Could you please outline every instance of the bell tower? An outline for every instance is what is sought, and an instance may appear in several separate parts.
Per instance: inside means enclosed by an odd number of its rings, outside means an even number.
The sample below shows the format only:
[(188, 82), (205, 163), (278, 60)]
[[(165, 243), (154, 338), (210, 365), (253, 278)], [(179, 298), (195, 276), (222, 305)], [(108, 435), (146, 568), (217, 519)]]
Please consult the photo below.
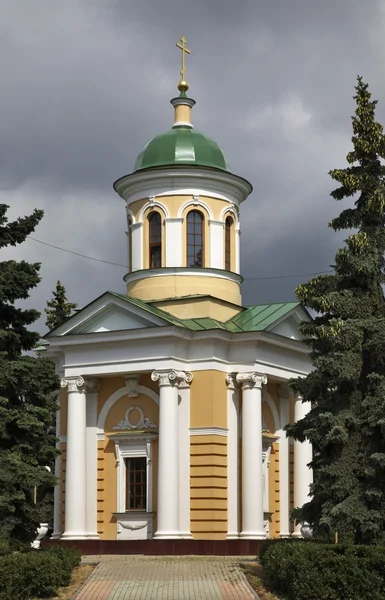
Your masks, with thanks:
[(117, 180), (113, 187), (126, 204), (129, 271), (125, 277), (128, 295), (161, 308), (181, 318), (210, 317), (224, 322), (241, 310), (240, 237), (239, 206), (253, 190), (248, 181), (230, 172), (223, 152), (213, 140), (195, 130), (191, 122), (191, 111), (196, 102), (186, 95), (190, 85), (185, 81), (185, 55), (190, 54), (184, 37), (176, 44), (182, 51), (181, 79), (178, 85), (179, 95), (171, 100), (174, 111), (174, 124), (170, 130), (151, 139), (138, 156), (132, 173)]

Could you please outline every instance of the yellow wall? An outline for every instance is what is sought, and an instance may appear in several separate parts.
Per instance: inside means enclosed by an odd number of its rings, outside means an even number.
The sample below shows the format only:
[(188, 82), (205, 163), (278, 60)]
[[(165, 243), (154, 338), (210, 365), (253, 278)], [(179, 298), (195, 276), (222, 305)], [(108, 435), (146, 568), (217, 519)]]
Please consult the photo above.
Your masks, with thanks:
[(209, 427), (214, 427), (227, 428), (228, 419), (227, 416), (227, 388), (225, 378), (225, 373), (218, 371), (197, 371), (193, 373), (193, 383), (191, 387), (190, 398), (190, 428)]
[[(153, 199), (167, 208), (170, 218), (177, 218), (179, 209), (186, 203), (193, 200), (193, 195), (173, 195), (170, 192), (170, 195), (162, 196), (157, 196)], [(222, 211), (229, 207), (229, 202), (225, 200), (212, 197), (205, 195), (200, 195), (199, 200), (210, 207), (214, 220), (220, 220)], [(142, 209), (148, 202), (148, 196), (128, 204), (135, 218), (137, 223), (140, 218), (140, 213)], [(189, 210), (195, 209), (195, 207), (190, 205)], [(201, 210), (201, 206), (197, 205), (196, 209)]]
[(277, 537), (280, 532), (280, 507), (279, 484), (279, 444), (273, 442), (271, 450), (268, 471), (269, 469), (269, 510), (272, 514), (270, 524), (270, 537)]
[(241, 305), (241, 296), (239, 284), (233, 281), (213, 276), (187, 275), (172, 275), (166, 274), (155, 277), (151, 276), (151, 270), (148, 276), (139, 280), (128, 281), (127, 286), (127, 295), (146, 301), (152, 301), (198, 294), (203, 295), (210, 295), (234, 304)]
[(179, 318), (183, 319), (204, 318), (209, 317), (224, 322), (236, 315), (242, 310), (242, 307), (231, 304), (217, 298), (201, 297), (183, 298), (154, 302), (153, 305)]
[(190, 443), (191, 464), (190, 468), (191, 492), (191, 532), (194, 539), (225, 539), (228, 531), (227, 510), (227, 437), (217, 435), (203, 436), (190, 436)]

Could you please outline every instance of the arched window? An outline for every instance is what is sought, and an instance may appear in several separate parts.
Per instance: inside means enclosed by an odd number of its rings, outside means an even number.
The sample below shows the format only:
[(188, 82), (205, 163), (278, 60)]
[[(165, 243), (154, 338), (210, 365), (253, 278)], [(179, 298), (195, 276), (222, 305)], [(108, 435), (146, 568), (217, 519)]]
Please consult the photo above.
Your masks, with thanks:
[(133, 222), (131, 217), (132, 216), (128, 215), (127, 220), (127, 231), (128, 251), (128, 268), (129, 272), (132, 272), (132, 232), (131, 227)]
[(231, 216), (228, 216), (225, 221), (225, 269), (229, 271), (231, 270), (231, 239), (233, 227), (234, 222)]
[(151, 212), (148, 217), (149, 227), (149, 268), (158, 268), (162, 266), (162, 222), (161, 215), (157, 212)]
[(193, 210), (188, 213), (187, 218), (187, 267), (203, 267), (203, 253), (204, 249), (203, 242), (203, 216), (199, 211)]

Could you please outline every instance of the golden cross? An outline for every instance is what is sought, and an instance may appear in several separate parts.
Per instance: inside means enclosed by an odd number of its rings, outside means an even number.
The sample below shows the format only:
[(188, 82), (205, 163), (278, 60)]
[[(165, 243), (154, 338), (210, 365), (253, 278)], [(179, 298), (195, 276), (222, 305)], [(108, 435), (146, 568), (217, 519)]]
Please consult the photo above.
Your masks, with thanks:
[(183, 35), (183, 37), (181, 37), (180, 42), (176, 43), (176, 46), (181, 49), (182, 53), (182, 67), (180, 72), (181, 78), (183, 81), (184, 79), (184, 75), (186, 70), (185, 63), (185, 54), (191, 54), (191, 52), (186, 46), (186, 39)]

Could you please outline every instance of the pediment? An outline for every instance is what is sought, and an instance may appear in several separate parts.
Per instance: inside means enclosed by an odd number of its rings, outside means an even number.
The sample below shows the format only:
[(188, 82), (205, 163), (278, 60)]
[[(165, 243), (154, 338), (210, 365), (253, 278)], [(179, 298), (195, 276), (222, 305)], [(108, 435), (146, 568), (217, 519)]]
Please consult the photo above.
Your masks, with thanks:
[(124, 331), (145, 328), (150, 328), (169, 325), (167, 318), (163, 319), (159, 314), (155, 315), (151, 312), (151, 307), (141, 306), (131, 303), (129, 298), (124, 299), (107, 292), (81, 310), (76, 313), (62, 325), (49, 333), (46, 337), (58, 336), (75, 335), (87, 333), (100, 333), (112, 331)]
[(271, 325), (268, 329), (270, 332), (290, 339), (302, 341), (304, 340), (304, 338), (300, 331), (299, 327), (302, 321), (309, 321), (310, 318), (306, 311), (300, 306), (298, 306), (292, 311)]

